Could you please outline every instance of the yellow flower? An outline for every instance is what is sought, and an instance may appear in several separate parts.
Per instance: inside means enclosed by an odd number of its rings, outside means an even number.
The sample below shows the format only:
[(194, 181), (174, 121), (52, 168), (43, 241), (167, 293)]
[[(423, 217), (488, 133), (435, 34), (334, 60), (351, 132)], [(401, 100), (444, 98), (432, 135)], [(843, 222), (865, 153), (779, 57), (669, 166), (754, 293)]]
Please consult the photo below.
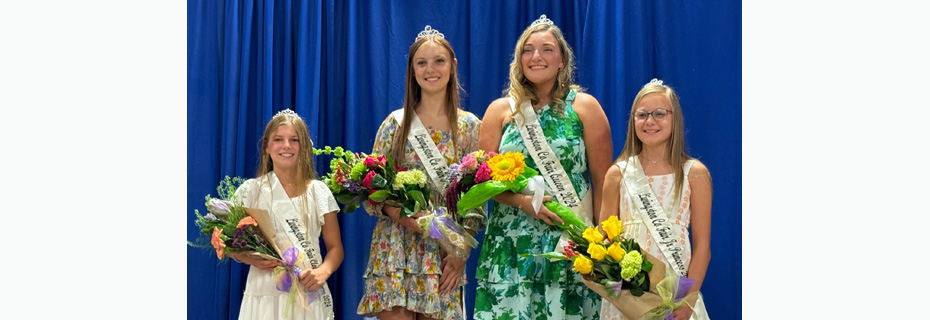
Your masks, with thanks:
[(588, 248), (587, 253), (591, 255), (592, 258), (599, 261), (603, 259), (606, 254), (608, 254), (608, 252), (604, 247), (599, 244), (590, 244)]
[(580, 272), (582, 274), (591, 274), (593, 266), (593, 262), (589, 259), (582, 255), (578, 255), (574, 260), (574, 266), (573, 270)]
[(502, 181), (513, 182), (517, 176), (521, 175), (524, 171), (525, 165), (523, 153), (509, 152), (505, 154), (500, 154), (489, 159), (487, 163), (491, 171), (491, 179), (498, 181)]
[(590, 227), (583, 232), (583, 237), (591, 243), (599, 243), (604, 240), (604, 237), (596, 228)]
[(616, 241), (616, 239), (622, 232), (622, 223), (616, 218), (618, 217), (612, 215), (606, 220), (602, 222), (603, 229), (607, 234), (607, 238), (612, 241)]
[(440, 132), (436, 132), (431, 135), (431, 137), (432, 139), (435, 144), (439, 144), (439, 143), (441, 140), (442, 136)]
[(621, 246), (619, 242), (614, 242), (613, 244), (608, 247), (607, 252), (614, 260), (619, 262), (623, 258), (626, 253), (626, 252)]

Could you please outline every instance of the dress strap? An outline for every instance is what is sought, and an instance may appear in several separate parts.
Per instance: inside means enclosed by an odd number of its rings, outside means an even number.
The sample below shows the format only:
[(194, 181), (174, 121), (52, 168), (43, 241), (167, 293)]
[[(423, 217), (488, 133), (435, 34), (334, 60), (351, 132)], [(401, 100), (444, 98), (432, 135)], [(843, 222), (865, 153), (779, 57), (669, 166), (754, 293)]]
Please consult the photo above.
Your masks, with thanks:
[(688, 159), (684, 165), (683, 171), (684, 177), (687, 177), (691, 168), (695, 161), (694, 159)]

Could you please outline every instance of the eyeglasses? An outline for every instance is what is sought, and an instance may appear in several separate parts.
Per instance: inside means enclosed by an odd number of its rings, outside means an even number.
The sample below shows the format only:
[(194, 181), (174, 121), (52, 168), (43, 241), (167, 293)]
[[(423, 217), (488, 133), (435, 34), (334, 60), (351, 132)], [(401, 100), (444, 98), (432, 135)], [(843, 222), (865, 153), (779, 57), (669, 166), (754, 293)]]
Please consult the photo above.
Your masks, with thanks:
[(641, 110), (634, 112), (634, 116), (637, 121), (646, 121), (651, 114), (655, 120), (658, 121), (665, 119), (667, 115), (674, 113), (672, 110), (664, 109), (657, 109), (649, 113)]

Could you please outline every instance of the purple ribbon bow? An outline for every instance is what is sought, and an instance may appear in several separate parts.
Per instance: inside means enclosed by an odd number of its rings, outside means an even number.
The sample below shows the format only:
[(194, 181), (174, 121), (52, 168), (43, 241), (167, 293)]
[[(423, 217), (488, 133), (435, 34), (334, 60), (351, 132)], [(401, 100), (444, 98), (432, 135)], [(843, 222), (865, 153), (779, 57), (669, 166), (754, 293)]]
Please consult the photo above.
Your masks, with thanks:
[(429, 232), (429, 237), (436, 239), (442, 239), (444, 238), (440, 228), (441, 225), (444, 225), (451, 230), (457, 233), (461, 234), (462, 230), (456, 226), (454, 220), (446, 216), (445, 215), (446, 211), (444, 207), (440, 207), (435, 210), (435, 216), (430, 223)]
[[(291, 247), (284, 252), (282, 256), (283, 262), (285, 265), (286, 271), (281, 275), (276, 284), (276, 289), (284, 292), (288, 292), (296, 279), (299, 279), (299, 275), (302, 270), (296, 265), (300, 251), (295, 247)], [(320, 288), (315, 290), (308, 292), (307, 304), (311, 304), (323, 295), (323, 288)]]

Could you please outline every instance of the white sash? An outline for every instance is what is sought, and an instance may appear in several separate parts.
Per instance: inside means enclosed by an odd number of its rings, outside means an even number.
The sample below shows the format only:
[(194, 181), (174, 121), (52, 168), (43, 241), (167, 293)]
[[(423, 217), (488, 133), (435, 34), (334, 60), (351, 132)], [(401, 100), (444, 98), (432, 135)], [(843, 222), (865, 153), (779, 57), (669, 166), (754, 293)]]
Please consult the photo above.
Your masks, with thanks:
[(685, 269), (685, 248), (681, 241), (681, 232), (679, 228), (671, 224), (669, 217), (662, 207), (649, 185), (648, 178), (645, 174), (637, 156), (633, 156), (626, 162), (622, 161), (618, 163), (625, 181), (630, 198), (633, 202), (635, 214), (638, 214), (648, 229), (667, 262), (679, 276), (687, 276), (688, 270)]
[[(322, 262), (320, 255), (317, 251), (319, 238), (309, 237), (307, 233), (308, 228), (307, 221), (308, 217), (302, 217), (300, 208), (296, 208), (294, 204), (273, 172), (269, 172), (265, 176), (267, 183), (261, 183), (260, 197), (264, 197), (264, 203), (268, 205), (271, 214), (277, 222), (286, 230), (286, 234), (292, 245), (300, 247), (308, 259), (302, 261), (298, 266), (302, 270), (306, 270), (318, 268)], [(307, 307), (315, 308), (319, 305), (323, 311), (326, 319), (334, 318), (333, 307), (333, 300), (327, 283), (322, 286), (323, 294)], [(308, 205), (308, 214), (315, 214), (316, 206)], [(300, 285), (298, 278), (293, 280), (295, 284)], [(281, 251), (290, 247), (281, 247)], [(270, 194), (270, 198), (264, 196)]]
[[(514, 113), (515, 121), (528, 152), (535, 162), (538, 170), (542, 175), (557, 201), (569, 209), (584, 222), (589, 226), (593, 226), (593, 203), (590, 188), (584, 199), (580, 199), (560, 161), (546, 140), (533, 108), (529, 100), (525, 100), (521, 105), (521, 113), (515, 113), (515, 102), (513, 98), (509, 98), (511, 109)], [(556, 249), (567, 243), (567, 238), (564, 232)]]
[[(449, 186), (448, 164), (444, 155), (440, 152), (429, 133), (415, 113), (412, 118), (411, 127), (407, 138), (413, 147), (427, 171), (427, 175), (431, 178), (431, 183), (439, 190), (444, 190)], [(403, 120), (404, 112), (402, 108), (391, 113), (400, 124)], [(457, 128), (451, 128), (452, 131)]]

